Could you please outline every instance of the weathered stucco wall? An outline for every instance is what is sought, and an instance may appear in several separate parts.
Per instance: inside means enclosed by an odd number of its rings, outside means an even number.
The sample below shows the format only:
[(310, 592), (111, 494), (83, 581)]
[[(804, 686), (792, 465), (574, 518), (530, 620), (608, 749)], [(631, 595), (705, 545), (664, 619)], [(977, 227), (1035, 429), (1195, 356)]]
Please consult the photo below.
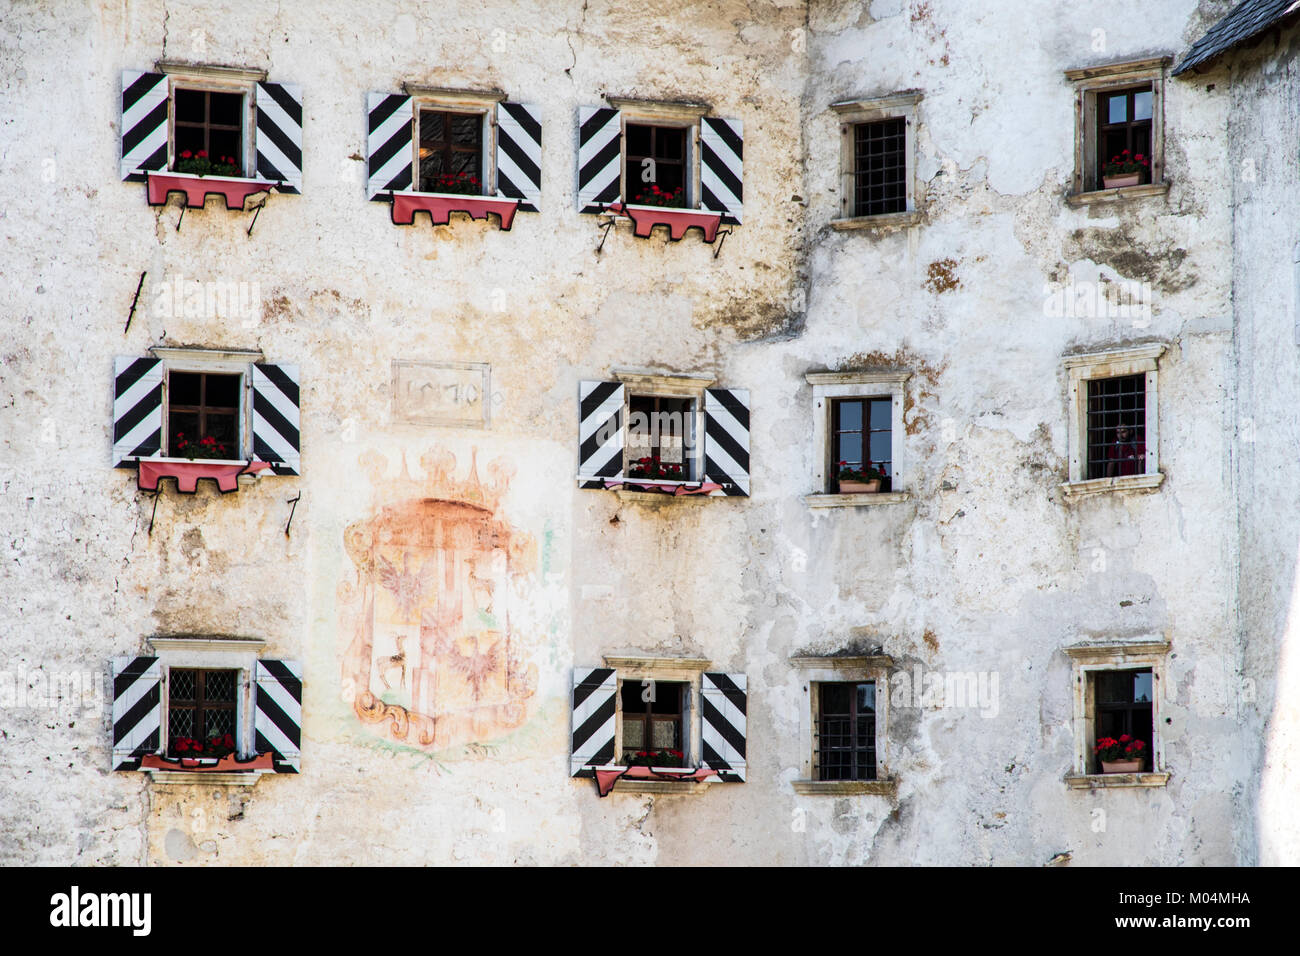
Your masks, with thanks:
[[(1041, 863), (1067, 849), (1078, 864), (1225, 864), (1253, 860), (1254, 766), (1237, 748), (1239, 659), (1232, 430), (1231, 173), (1225, 157), (1227, 97), (1198, 80), (1166, 83), (1168, 196), (1072, 207), (1063, 201), (1073, 170), (1073, 94), (1063, 70), (1183, 51), (1221, 9), (1189, 0), (1148, 1), (1142, 21), (1061, 4), (1027, 17), (1020, 3), (882, 2), (472, 5), (460, 8), (335, 4), (259, 16), (256, 29), (223, 29), (234, 13), (219, 5), (19, 6), (0, 27), (5, 321), (3, 382), (4, 668), (27, 682), (69, 673), (105, 674), (108, 657), (143, 652), (148, 636), (187, 633), (254, 636), (305, 666), (303, 774), (263, 778), (254, 789), (161, 785), (110, 768), (108, 700), (0, 709), (2, 860), (47, 863)], [(302, 478), (262, 479), (231, 496), (162, 494), (150, 535), (153, 500), (110, 463), (112, 359), (160, 345), (248, 348), (302, 368)], [(249, 238), (248, 214), (207, 209), (149, 208), (142, 186), (117, 181), (119, 72), (166, 58), (258, 67), (304, 88), (304, 195), (271, 198)], [(571, 669), (611, 655), (701, 657), (749, 679), (748, 782), (689, 795), (613, 794), (567, 776)], [(542, 210), (505, 231), (482, 221), (395, 228), (385, 205), (364, 201), (364, 94), (403, 84), (499, 90), (542, 109)], [(745, 127), (745, 222), (715, 251), (699, 241), (637, 240), (620, 224), (597, 255), (597, 219), (575, 213), (576, 110), (606, 95), (705, 102)], [(470, 501), (493, 521), (492, 544), (469, 544), (487, 591), (465, 590), (510, 645), (485, 665), (503, 681), (490, 710), (454, 693), (426, 743), (391, 710), (361, 720), (351, 677), (368, 620), (405, 634), (434, 587), (412, 573), (415, 605), (367, 606), (365, 581), (405, 573), (379, 544), (455, 517), (446, 500)], [(696, 374), (751, 391), (753, 497), (647, 502), (574, 488), (578, 383), (621, 367)], [(789, 657), (880, 648), (906, 673), (982, 673), (998, 691), (983, 707), (892, 706), (886, 750), (897, 796), (799, 796), (792, 787), (808, 757), (808, 682)], [(1068, 643), (1144, 635), (1169, 640), (1165, 788), (1069, 790), (1074, 734)], [(1160, 366), (1160, 490), (1067, 501), (1066, 353), (1156, 341), (1169, 344)], [(908, 369), (905, 452), (911, 499), (899, 505), (812, 510), (812, 370)], [(919, 226), (837, 233), (840, 133), (831, 102), (918, 89)], [(471, 430), (405, 423), (393, 413), (392, 360), (491, 363), (491, 428)], [(1149, 318), (1054, 314), (1049, 283), (1146, 282)], [(149, 292), (177, 279), (246, 282), (258, 292), (251, 316), (184, 315)], [(140, 271), (149, 272), (139, 312), (122, 333)], [(1252, 664), (1265, 685), (1268, 647)], [(462, 641), (448, 654), (485, 655)]]

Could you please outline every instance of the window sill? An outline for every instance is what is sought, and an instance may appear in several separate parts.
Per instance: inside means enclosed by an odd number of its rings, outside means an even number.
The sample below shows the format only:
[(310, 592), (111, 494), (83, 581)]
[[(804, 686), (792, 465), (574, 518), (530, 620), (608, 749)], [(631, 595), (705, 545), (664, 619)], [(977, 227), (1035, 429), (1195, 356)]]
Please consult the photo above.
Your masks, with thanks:
[(1067, 204), (1074, 207), (1093, 204), (1164, 195), (1169, 191), (1169, 183), (1166, 181), (1161, 183), (1147, 184), (1096, 190), (1079, 193), (1067, 194), (1065, 198)]
[(499, 217), (501, 231), (509, 231), (519, 204), (518, 200), (476, 195), (410, 192), (393, 192), (390, 215), (393, 225), (413, 225), (415, 212), (428, 212), (433, 225), (448, 225), (452, 211), (464, 213), (472, 219), (488, 220), (490, 213)]
[(1165, 787), (1171, 775), (1169, 772), (1144, 772), (1142, 773), (1079, 774), (1070, 774), (1065, 777), (1065, 781), (1071, 789), (1134, 788), (1158, 788)]
[(836, 781), (794, 780), (792, 785), (795, 792), (804, 795), (832, 795), (836, 796), (855, 795), (877, 795), (893, 797), (897, 794), (898, 778), (886, 778), (874, 780), (844, 780)]
[(1161, 485), (1164, 479), (1163, 473), (1150, 474), (1067, 482), (1060, 485), (1068, 500), (1101, 493), (1133, 491), (1153, 491)]
[(702, 231), (705, 243), (713, 243), (722, 220), (722, 213), (709, 212), (689, 209), (638, 205), (618, 202), (609, 205), (606, 211), (613, 215), (630, 219), (634, 225), (633, 235), (642, 238), (649, 238), (655, 226), (666, 226), (669, 230), (670, 241), (680, 241), (691, 227), (697, 227)]
[(831, 220), (830, 224), (831, 228), (837, 231), (852, 231), (897, 228), (916, 226), (920, 224), (922, 215), (919, 209), (895, 213), (846, 218)]
[(184, 194), (186, 207), (203, 208), (207, 195), (216, 194), (225, 197), (226, 209), (243, 211), (248, 197), (260, 192), (268, 192), (279, 184), (274, 182), (239, 177), (207, 176), (168, 172), (148, 172), (147, 177), (149, 206), (165, 205), (171, 192), (180, 192)]
[(263, 774), (272, 771), (230, 772), (204, 772), (148, 770), (149, 778), (154, 785), (167, 786), (231, 786), (254, 787)]
[(904, 491), (889, 492), (842, 494), (821, 493), (805, 495), (804, 499), (808, 506), (814, 508), (863, 507), (867, 506), (901, 504), (911, 499), (911, 493)]

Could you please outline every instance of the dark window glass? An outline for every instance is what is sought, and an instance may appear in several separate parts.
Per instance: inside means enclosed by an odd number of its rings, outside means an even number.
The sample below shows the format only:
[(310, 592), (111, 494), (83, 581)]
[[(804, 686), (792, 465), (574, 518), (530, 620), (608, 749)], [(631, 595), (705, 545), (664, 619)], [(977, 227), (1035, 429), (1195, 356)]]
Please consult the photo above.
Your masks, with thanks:
[(1087, 433), (1087, 479), (1146, 474), (1145, 419), (1146, 382), (1143, 374), (1129, 376), (1089, 380), (1088, 387)]
[[(1117, 158), (1127, 149), (1132, 157), (1143, 156), (1150, 163), (1152, 130), (1153, 94), (1150, 86), (1099, 93), (1097, 106), (1098, 180), (1094, 187), (1102, 189), (1105, 164)], [(1142, 183), (1150, 178), (1144, 173)]]
[[(625, 172), (625, 194), (628, 202), (683, 207), (687, 206), (686, 191), (686, 167), (687, 129), (679, 127), (667, 127), (628, 123), (625, 130), (626, 167)], [(655, 200), (657, 196), (672, 197), (664, 200)]]
[(663, 479), (695, 480), (692, 471), (694, 440), (694, 403), (691, 399), (656, 396), (634, 396), (629, 398), (629, 415), (626, 447), (630, 477), (644, 476), (644, 459), (651, 459), (651, 467), (657, 460), (659, 467), (667, 472)]
[(168, 719), (167, 752), (169, 756), (192, 756), (197, 755), (187, 746), (184, 751), (177, 750), (177, 741), (185, 739), (206, 742), (213, 736), (236, 735), (236, 711), (238, 672), (233, 670), (208, 670), (171, 668), (168, 674)]
[(906, 171), (906, 121), (902, 117), (880, 121), (853, 125), (854, 175), (854, 216), (864, 216), (903, 212), (907, 210)]
[(237, 168), (236, 175), (243, 175), (243, 154), (242, 141), (244, 106), (243, 94), (180, 88), (175, 91), (173, 105), (175, 113), (174, 126), (174, 159), (179, 162), (186, 151), (197, 157), (198, 152), (206, 152), (209, 160), (215, 163), (232, 162)]
[(419, 171), (418, 190), (426, 192), (456, 192), (479, 194), (484, 193), (482, 167), (482, 139), (483, 115), (430, 110), (419, 110)]
[(832, 486), (842, 460), (848, 467), (859, 469), (867, 462), (884, 472), (886, 477), (881, 486), (881, 491), (892, 491), (892, 398), (878, 397), (835, 400), (832, 405), (831, 481)]
[[(167, 456), (180, 458), (199, 457), (229, 459), (239, 459), (242, 455), (238, 429), (239, 398), (243, 379), (238, 375), (171, 371), (168, 375), (168, 435)], [(205, 446), (202, 441), (208, 437), (222, 447)]]
[[(1154, 677), (1151, 669), (1098, 672), (1095, 677), (1096, 736), (1119, 738), (1126, 734), (1143, 741), (1148, 755), (1153, 755), (1152, 703), (1154, 695)], [(1147, 769), (1152, 767), (1152, 757), (1148, 757)], [(1100, 773), (1100, 765), (1094, 771)]]
[(872, 780), (876, 778), (875, 715), (875, 683), (819, 683), (818, 758), (818, 780)]
[(680, 682), (660, 681), (645, 681), (632, 679), (621, 682), (621, 701), (623, 724), (622, 750), (625, 763), (642, 752), (670, 750), (684, 752), (682, 727), (683, 719), (684, 685)]

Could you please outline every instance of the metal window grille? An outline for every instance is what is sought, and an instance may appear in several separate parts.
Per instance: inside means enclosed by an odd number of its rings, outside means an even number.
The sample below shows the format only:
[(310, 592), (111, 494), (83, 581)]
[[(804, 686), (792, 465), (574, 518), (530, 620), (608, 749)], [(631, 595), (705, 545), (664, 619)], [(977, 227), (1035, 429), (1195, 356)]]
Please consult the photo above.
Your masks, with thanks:
[(1138, 375), (1089, 380), (1088, 385), (1087, 437), (1087, 479), (1146, 474), (1146, 376)]
[(819, 684), (818, 746), (818, 778), (822, 780), (876, 780), (876, 756), (875, 683), (828, 683)]
[(183, 737), (204, 740), (213, 736), (236, 733), (237, 670), (203, 670), (170, 668), (168, 676), (168, 754), (177, 755), (176, 742)]
[(903, 117), (854, 125), (854, 210), (857, 217), (907, 211), (906, 174), (906, 121)]

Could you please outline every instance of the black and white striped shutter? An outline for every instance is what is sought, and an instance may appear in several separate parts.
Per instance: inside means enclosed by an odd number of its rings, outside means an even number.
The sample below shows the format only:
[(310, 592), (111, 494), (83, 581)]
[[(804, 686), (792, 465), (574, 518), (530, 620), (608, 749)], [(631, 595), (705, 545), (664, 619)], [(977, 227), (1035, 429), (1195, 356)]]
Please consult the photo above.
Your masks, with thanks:
[(541, 132), (540, 109), (533, 105), (503, 102), (498, 104), (496, 114), (497, 131), (496, 150), (497, 193), (507, 198), (519, 200), (519, 211), (539, 212), (541, 185)]
[(256, 92), (256, 170), (259, 178), (281, 183), (278, 192), (300, 194), (302, 187), (302, 99), (301, 88), (295, 85), (258, 82)]
[(161, 665), (157, 657), (113, 657), (111, 664), (113, 687), (112, 716), (113, 735), (112, 752), (112, 767), (114, 771), (138, 770), (145, 754), (160, 752), (162, 748)]
[(133, 467), (135, 458), (156, 458), (162, 455), (163, 394), (164, 367), (161, 359), (141, 357), (118, 356), (115, 360), (113, 415), (114, 426), (113, 459), (114, 467)]
[(273, 765), (277, 773), (299, 773), (301, 760), (302, 687), (302, 665), (294, 660), (257, 660), (255, 670), (255, 686), (254, 751), (259, 754), (269, 752), (274, 754)]
[(615, 698), (617, 690), (617, 672), (608, 668), (575, 668), (573, 676), (572, 715), (571, 777), (592, 777), (595, 773), (589, 768), (615, 764)]
[(382, 201), (388, 198), (382, 194), (392, 191), (411, 190), (413, 182), (413, 97), (402, 94), (368, 93), (368, 153), (368, 198), (373, 201)]
[(701, 146), (701, 204), (704, 209), (723, 213), (723, 221), (735, 224), (742, 223), (743, 177), (743, 127), (740, 120), (704, 117), (701, 124), (700, 136)]
[(252, 369), (252, 403), (253, 459), (273, 463), (272, 471), (278, 475), (297, 475), (301, 474), (300, 451), (300, 412), (299, 371), (297, 366), (285, 365), (253, 364)]
[(748, 390), (711, 388), (705, 390), (705, 479), (720, 484), (728, 496), (750, 496), (750, 419)]
[(621, 187), (621, 127), (620, 112), (616, 109), (601, 107), (579, 107), (578, 193), (578, 207), (581, 213), (601, 213), (605, 205), (619, 200)]
[(145, 171), (165, 171), (168, 161), (168, 144), (169, 86), (166, 74), (124, 70), (122, 74), (123, 85), (121, 119), (121, 146), (120, 173), (122, 181), (141, 182), (146, 181)]
[(624, 439), (623, 418), (626, 386), (618, 382), (582, 381), (580, 385), (579, 460), (578, 480), (581, 488), (603, 488), (606, 480), (622, 479), (623, 475), (623, 457)]
[(704, 765), (717, 771), (722, 782), (746, 782), (746, 736), (747, 680), (744, 674), (707, 673), (702, 674), (702, 756)]

